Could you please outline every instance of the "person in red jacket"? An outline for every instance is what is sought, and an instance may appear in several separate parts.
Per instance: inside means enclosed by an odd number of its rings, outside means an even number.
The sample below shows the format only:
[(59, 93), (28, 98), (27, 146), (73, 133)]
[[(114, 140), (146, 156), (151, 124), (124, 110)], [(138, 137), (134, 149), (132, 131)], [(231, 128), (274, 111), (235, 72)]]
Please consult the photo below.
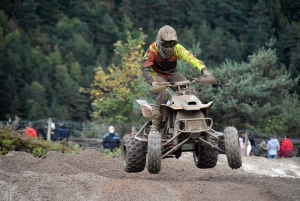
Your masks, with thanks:
[(37, 139), (38, 137), (36, 130), (33, 128), (32, 127), (31, 123), (29, 123), (25, 131), (25, 136), (30, 138)]
[(286, 134), (285, 139), (282, 143), (280, 150), (280, 157), (283, 158), (291, 158), (293, 155), (293, 150), (294, 148), (293, 143), (290, 139), (288, 135), (287, 136)]

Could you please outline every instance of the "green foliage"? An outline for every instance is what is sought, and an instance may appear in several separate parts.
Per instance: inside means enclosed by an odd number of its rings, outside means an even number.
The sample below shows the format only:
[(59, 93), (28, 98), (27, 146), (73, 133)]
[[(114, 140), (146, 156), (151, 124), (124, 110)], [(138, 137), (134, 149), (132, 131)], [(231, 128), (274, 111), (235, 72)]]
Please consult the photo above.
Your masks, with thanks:
[(74, 36), (81, 28), (82, 24), (80, 20), (81, 19), (76, 18), (70, 19), (66, 16), (63, 16), (59, 22), (57, 24), (56, 29), (57, 27), (58, 36), (64, 39), (67, 39)]
[(46, 154), (46, 150), (41, 147), (34, 147), (32, 150), (32, 155), (36, 157), (41, 157)]
[(24, 97), (26, 97), (25, 107), (26, 109), (26, 114), (28, 115), (28, 119), (36, 119), (43, 116), (46, 116), (48, 111), (47, 105), (46, 94), (44, 87), (39, 83), (34, 81), (35, 82), (32, 82), (30, 86), (25, 86), (24, 91), (23, 89)]
[(58, 151), (64, 153), (80, 153), (81, 149), (76, 146), (71, 145), (65, 146), (57, 142), (52, 142), (41, 140), (37, 140), (26, 138), (22, 135), (13, 129), (13, 128), (1, 125), (0, 126), (0, 155), (4, 155), (8, 153), (10, 151), (23, 151), (31, 154), (36, 157), (41, 157), (44, 155), (49, 151)]
[(112, 65), (108, 69), (108, 74), (99, 66), (96, 70), (96, 74), (94, 80), (93, 87), (90, 93), (95, 99), (93, 102), (94, 113), (94, 117), (102, 122), (109, 123), (122, 123), (131, 122), (135, 119), (132, 116), (132, 107), (134, 100), (143, 95), (140, 87), (139, 78), (141, 74), (140, 66), (142, 61), (143, 53), (142, 46), (146, 37), (141, 31), (138, 39), (132, 39), (129, 33), (126, 43), (119, 41), (115, 44), (115, 51), (121, 58), (121, 62), (119, 66)]
[[(298, 80), (291, 79), (289, 74), (282, 70), (277, 70), (275, 65), (277, 57), (274, 50), (261, 48), (257, 53), (249, 56), (249, 63), (236, 63), (227, 61), (218, 68), (214, 70), (213, 74), (224, 86), (217, 88), (213, 88), (209, 86), (202, 86), (203, 102), (213, 100), (214, 102), (210, 115), (214, 117), (215, 126), (220, 130), (227, 126), (235, 126), (239, 129), (248, 128), (271, 134), (274, 133), (288, 132), (292, 134), (297, 134), (300, 127), (295, 125), (293, 120), (291, 124), (287, 124), (287, 120), (299, 118), (297, 113), (286, 113), (293, 108), (298, 111), (296, 103), (299, 103), (296, 96), (290, 94), (289, 91), (295, 84)], [(286, 117), (290, 114), (290, 118)]]
[[(140, 34), (138, 30), (141, 26), (148, 37), (144, 42), (143, 49), (154, 41), (158, 30), (162, 25), (169, 24), (175, 28), (180, 42), (189, 50), (200, 41), (202, 53), (199, 58), (211, 69), (221, 65), (226, 59), (240, 63), (247, 62), (248, 56), (257, 51), (271, 38), (275, 38), (277, 51), (278, 63), (283, 64), (291, 73), (292, 78), (297, 78), (300, 34), (299, 15), (300, 4), (298, 0), (283, 0), (235, 1), (225, 0), (221, 1), (211, 0), (155, 0), (142, 1), (137, 0), (101, 1), (89, 0), (55, 1), (40, 2), (35, 0), (13, 1), (1, 1), (0, 22), (0, 119), (5, 119), (6, 115), (19, 115), (22, 119), (35, 118), (43, 118), (47, 115), (58, 118), (63, 118), (81, 121), (91, 118), (92, 110), (91, 101), (87, 95), (83, 95), (78, 92), (79, 87), (89, 88), (94, 80), (95, 73), (94, 69), (100, 65), (104, 73), (109, 73), (109, 69), (113, 64), (120, 69), (122, 65), (121, 55), (114, 54), (114, 45), (118, 40), (126, 41), (128, 30), (133, 38), (138, 38)], [(44, 89), (40, 98), (42, 105), (38, 105), (36, 98), (30, 98), (24, 87), (31, 88), (33, 82), (40, 84)], [(143, 92), (139, 96), (150, 101), (152, 97), (148, 97), (147, 86), (140, 86)], [(125, 104), (124, 111), (134, 110), (133, 115), (138, 111), (135, 105), (130, 106), (129, 102)], [(300, 94), (300, 82), (289, 91)], [(134, 118), (118, 118), (118, 122), (133, 120)], [(131, 112), (123, 112), (127, 116), (131, 116)], [(277, 71), (280, 65), (273, 70)]]
[(111, 158), (115, 158), (119, 156), (121, 151), (119, 148), (115, 148), (112, 152), (110, 150), (106, 149), (102, 152), (106, 155), (106, 156)]

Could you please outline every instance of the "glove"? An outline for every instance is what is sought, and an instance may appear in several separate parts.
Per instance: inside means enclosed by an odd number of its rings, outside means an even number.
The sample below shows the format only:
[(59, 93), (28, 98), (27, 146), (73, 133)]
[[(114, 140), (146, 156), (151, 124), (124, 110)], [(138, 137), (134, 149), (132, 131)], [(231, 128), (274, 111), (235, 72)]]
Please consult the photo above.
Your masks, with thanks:
[(159, 85), (158, 82), (154, 81), (153, 81), (151, 85), (154, 86)]
[(202, 72), (204, 76), (205, 77), (201, 80), (204, 81), (206, 82), (204, 83), (217, 84), (215, 79), (211, 74), (205, 67), (204, 69), (203, 67)]
[(202, 72), (205, 78), (208, 77), (210, 77), (214, 79), (211, 73), (205, 68), (202, 70)]

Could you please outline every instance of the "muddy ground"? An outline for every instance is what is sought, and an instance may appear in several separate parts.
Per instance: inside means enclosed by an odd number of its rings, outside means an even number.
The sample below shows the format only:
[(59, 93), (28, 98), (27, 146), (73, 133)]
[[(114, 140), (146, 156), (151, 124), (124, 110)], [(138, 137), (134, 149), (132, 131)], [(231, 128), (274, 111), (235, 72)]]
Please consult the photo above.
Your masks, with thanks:
[(199, 169), (194, 165), (191, 153), (184, 153), (180, 159), (170, 158), (162, 160), (162, 171), (156, 175), (149, 174), (146, 169), (140, 173), (126, 173), (122, 168), (120, 158), (109, 158), (94, 150), (86, 150), (79, 154), (64, 154), (56, 152), (50, 152), (43, 158), (36, 158), (29, 154), (22, 152), (11, 152), (4, 156), (0, 156), (0, 200), (7, 201), (13, 200), (32, 201), (50, 200), (57, 201), (82, 201), (89, 200), (93, 201), (120, 200), (155, 200), (160, 201), (175, 200), (207, 200), (216, 201), (220, 200), (261, 201), (293, 201), (300, 200), (300, 158), (282, 159), (270, 159), (258, 157), (244, 157), (242, 169), (234, 170), (230, 169), (225, 155), (219, 155), (217, 167), (210, 169)]

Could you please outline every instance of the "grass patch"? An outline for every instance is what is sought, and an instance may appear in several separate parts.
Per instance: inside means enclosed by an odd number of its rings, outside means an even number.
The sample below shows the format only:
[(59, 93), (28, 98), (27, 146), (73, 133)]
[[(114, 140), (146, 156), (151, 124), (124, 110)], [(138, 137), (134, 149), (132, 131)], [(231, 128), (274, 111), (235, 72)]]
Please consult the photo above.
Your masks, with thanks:
[(103, 152), (105, 156), (112, 158), (118, 157), (120, 154), (121, 150), (119, 148), (115, 148), (112, 152), (108, 149), (105, 149)]

